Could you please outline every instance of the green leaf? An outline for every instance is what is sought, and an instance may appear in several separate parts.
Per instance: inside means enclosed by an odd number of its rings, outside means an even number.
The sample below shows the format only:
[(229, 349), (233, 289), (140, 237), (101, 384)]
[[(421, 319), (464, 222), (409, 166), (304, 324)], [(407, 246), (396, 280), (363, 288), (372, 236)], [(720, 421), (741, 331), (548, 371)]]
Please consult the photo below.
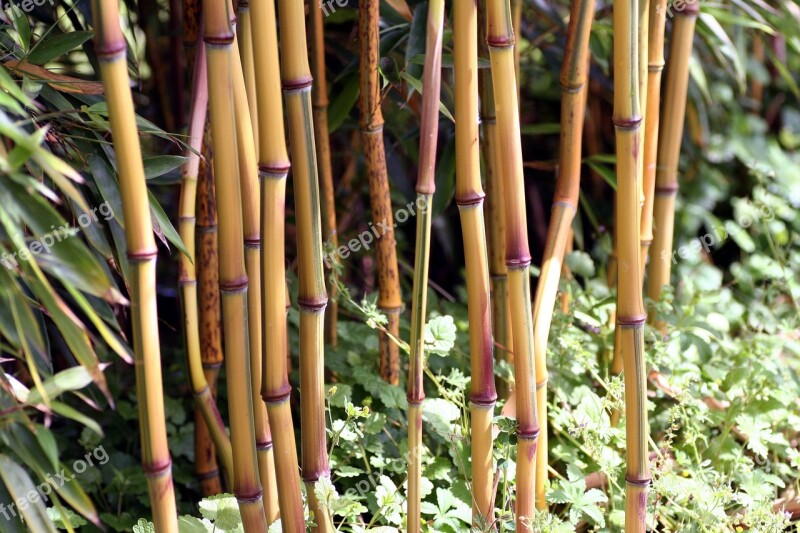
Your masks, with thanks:
[[(62, 371), (45, 380), (43, 384), (45, 392), (49, 398), (56, 398), (65, 392), (70, 391), (79, 390), (92, 383), (92, 377), (88, 370), (82, 366), (77, 366)], [(34, 405), (44, 402), (37, 389), (33, 389), (27, 399), (27, 403)]]
[(205, 518), (214, 521), (216, 526), (223, 529), (228, 530), (237, 528), (242, 522), (238, 504), (235, 497), (230, 494), (221, 494), (204, 498), (199, 504), (200, 513)]
[(38, 533), (57, 533), (47, 514), (46, 509), (40, 499), (32, 500), (28, 495), (38, 493), (28, 473), (18, 464), (5, 454), (0, 454), (0, 475), (12, 499), (16, 504), (17, 512), (21, 514), (29, 529)]
[(189, 254), (182, 241), (179, 234), (175, 229), (171, 222), (152, 192), (148, 191), (148, 196), (150, 201), (151, 215), (153, 218), (153, 228), (155, 232), (164, 244), (168, 246), (168, 241), (175, 245), (179, 250), (191, 260), (194, 260)]
[(358, 72), (356, 71), (347, 76), (340, 83), (344, 83), (344, 87), (335, 89), (332, 94), (335, 95), (328, 108), (328, 125), (329, 133), (334, 133), (344, 122), (358, 99), (359, 93), (359, 79)]
[(436, 317), (428, 321), (425, 328), (425, 350), (430, 353), (434, 353), (441, 356), (447, 356), (455, 344), (457, 330), (452, 316), (445, 315)]
[(146, 179), (150, 179), (158, 177), (168, 173), (182, 166), (188, 159), (188, 157), (171, 155), (162, 155), (144, 159), (143, 162)]
[[(399, 76), (409, 83), (415, 90), (421, 94), (423, 94), (423, 85), (421, 80), (416, 78), (412, 76), (407, 72), (401, 72)], [(439, 109), (441, 113), (447, 117), (450, 121), (454, 123), (455, 121), (452, 115), (440, 99), (439, 105)]]
[(155, 526), (153, 523), (143, 518), (138, 520), (137, 524), (133, 526), (133, 533), (156, 533)]
[(37, 65), (43, 65), (67, 53), (81, 45), (93, 37), (93, 32), (85, 31), (73, 31), (68, 33), (53, 36), (49, 36), (38, 41), (27, 57), (28, 62)]

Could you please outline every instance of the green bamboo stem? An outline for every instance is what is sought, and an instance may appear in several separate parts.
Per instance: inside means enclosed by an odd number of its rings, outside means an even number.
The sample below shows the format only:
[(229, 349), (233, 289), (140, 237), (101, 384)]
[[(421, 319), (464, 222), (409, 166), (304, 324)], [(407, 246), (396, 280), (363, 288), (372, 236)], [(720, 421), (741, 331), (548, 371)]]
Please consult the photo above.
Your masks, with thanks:
[[(652, 245), (652, 259), (648, 273), (647, 296), (655, 301), (659, 301), (663, 286), (670, 284), (671, 266), (674, 258), (673, 239), (675, 200), (678, 189), (678, 181), (677, 177), (686, 106), (690, 59), (696, 19), (699, 10), (697, 4), (687, 4), (682, 11), (677, 11), (672, 33), (666, 80), (664, 91), (664, 109), (668, 109), (661, 121), (658, 143), (657, 163), (653, 201), (653, 218), (655, 226)], [(662, 321), (657, 321), (656, 326), (664, 332), (666, 326)]]
[(489, 272), (483, 209), (485, 195), (481, 186), (480, 167), (478, 114), (478, 18), (477, 5), (473, 2), (455, 2), (453, 32), (455, 56), (454, 64), (455, 86), (456, 156), (456, 200), (461, 218), (465, 255), (470, 335), (471, 386), (470, 403), (473, 512), (473, 525), (489, 524), (494, 521), (493, 461), (492, 457), (493, 441), (492, 424), (497, 396), (494, 381)]
[(251, 11), (253, 30), (254, 60), (258, 106), (258, 128), (263, 132), (270, 132), (259, 137), (258, 166), (261, 183), (261, 231), (264, 248), (271, 252), (262, 254), (262, 327), (264, 338), (262, 349), (264, 364), (262, 379), (262, 395), (268, 409), (274, 442), (274, 455), (282, 528), (286, 531), (303, 531), (305, 527), (294, 429), (290, 404), (291, 388), (288, 379), (288, 348), (286, 314), (289, 301), (287, 292), (285, 266), (285, 222), (284, 217), (286, 180), (289, 168), (289, 161), (286, 149), (280, 76), (275, 5), (274, 0), (252, 0)]
[(536, 469), (536, 507), (541, 510), (546, 508), (546, 484), (548, 476), (547, 391), (548, 374), (546, 364), (546, 355), (549, 332), (566, 250), (571, 236), (571, 225), (577, 209), (580, 181), (582, 136), (588, 90), (589, 51), (588, 46), (595, 5), (595, 0), (573, 0), (567, 32), (567, 40), (560, 81), (562, 94), (558, 176), (551, 215), (534, 305), (534, 350), (536, 361), (536, 379), (538, 418), (542, 426), (537, 445)]
[(164, 410), (155, 279), (157, 250), (154, 238), (141, 152), (127, 67), (127, 45), (119, 23), (120, 17), (117, 3), (112, 0), (93, 0), (92, 11), (95, 27), (95, 46), (108, 105), (108, 110), (119, 175), (120, 193), (126, 225), (125, 229), (127, 254), (130, 266), (129, 277), (136, 384), (139, 415), (141, 426), (142, 464), (147, 479), (154, 523), (159, 532), (174, 533), (178, 532), (176, 503), (172, 480), (172, 461), (169, 453)]
[(416, 186), (417, 198), (417, 210), (415, 259), (412, 295), (411, 335), (407, 392), (408, 406), (408, 447), (409, 451), (408, 470), (407, 529), (408, 533), (419, 533), (421, 528), (422, 426), (422, 405), (425, 397), (423, 380), (424, 364), (424, 347), (431, 226), (433, 199), (435, 188), (435, 173), (441, 81), (441, 57), (444, 15), (444, 0), (430, 0), (426, 26), (426, 42), (423, 81), (418, 177)]
[[(360, 85), (359, 103), (361, 139), (363, 144), (370, 195), (370, 204), (373, 225), (382, 229), (382, 235), (375, 243), (379, 291), (378, 307), (386, 314), (389, 322), (386, 328), (396, 339), (399, 335), (399, 319), (402, 306), (394, 229), (394, 219), (391, 204), (389, 182), (387, 173), (383, 131), (384, 123), (382, 115), (378, 65), (380, 56), (379, 23), (379, 0), (364, 0), (359, 6), (359, 35), (360, 57), (359, 65)], [(382, 379), (392, 384), (398, 384), (400, 369), (398, 345), (383, 332), (379, 332), (379, 372)]]
[(281, 77), (287, 109), (295, 199), (298, 259), (298, 304), (300, 311), (299, 337), (301, 405), (302, 476), (307, 488), (309, 507), (313, 514), (315, 525), (311, 527), (314, 532), (327, 533), (334, 531), (331, 515), (316, 497), (314, 486), (321, 479), (330, 477), (326, 440), (325, 417), (324, 356), (324, 314), (328, 299), (325, 287), (323, 269), (322, 236), (315, 141), (311, 104), (312, 79), (308, 60), (304, 16), (304, 2), (300, 0), (279, 0), (279, 21), (281, 29)]
[(643, 331), (645, 319), (640, 277), (639, 191), (641, 118), (639, 88), (638, 0), (628, 0), (614, 5), (613, 21), (614, 35), (614, 123), (616, 132), (617, 160), (616, 223), (618, 242), (618, 264), (617, 323), (619, 347), (624, 367), (626, 423), (626, 471), (625, 528), (628, 533), (643, 533), (646, 527), (647, 493), (651, 480), (648, 456), (648, 422)]
[[(338, 248), (338, 242), (333, 179), (328, 124), (328, 90), (326, 76), (324, 30), (322, 7), (321, 2), (309, 2), (309, 20), (311, 71), (314, 82), (312, 88), (312, 103), (316, 146), (319, 171), (321, 201), (321, 214), (323, 239), (329, 240), (334, 249)], [(326, 278), (326, 289), (329, 296), (328, 305), (325, 312), (325, 342), (334, 348), (337, 344), (338, 303), (336, 299), (337, 293), (336, 285)]]
[(227, 376), (234, 475), (233, 486), (239, 505), (245, 532), (264, 532), (267, 527), (257, 464), (253, 419), (253, 408), (250, 370), (248, 322), (248, 280), (245, 265), (243, 221), (237, 154), (236, 119), (234, 112), (234, 81), (233, 50), (234, 34), (230, 25), (230, 15), (225, 3), (205, 0), (203, 4), (206, 49), (208, 66), (211, 126), (214, 145), (214, 170), (219, 218), (219, 278), (222, 303)]
[[(507, 269), (505, 263), (505, 230), (504, 189), (502, 160), (498, 152), (497, 132), (491, 69), (480, 69), (478, 74), (480, 82), (480, 113), (483, 136), (481, 146), (483, 154), (486, 188), (486, 221), (491, 285), (492, 323), (492, 332), (495, 348), (495, 358), (513, 365), (513, 341), (507, 285)], [(479, 2), (479, 52), (482, 59), (489, 61), (489, 54), (486, 42), (486, 2)], [(501, 381), (498, 385), (498, 394), (506, 399), (513, 390), (513, 377), (509, 382)]]
[(535, 362), (533, 339), (533, 324), (530, 297), (530, 277), (528, 271), (531, 261), (528, 242), (518, 104), (515, 77), (514, 57), (515, 39), (511, 22), (511, 10), (508, 0), (490, 0), (487, 4), (487, 42), (490, 54), (497, 119), (498, 148), (503, 167), (505, 190), (506, 243), (505, 250), (514, 344), (515, 392), (518, 426), (516, 520), (517, 531), (526, 531), (535, 513), (535, 487), (536, 479), (535, 460), (539, 423), (537, 411)]
[(197, 407), (202, 415), (204, 424), (220, 454), (225, 470), (232, 474), (232, 462), (230, 441), (214, 400), (212, 392), (204, 372), (201, 352), (196, 267), (197, 255), (195, 251), (196, 202), (200, 161), (200, 152), (206, 120), (208, 100), (207, 80), (204, 48), (198, 50), (199, 57), (195, 64), (193, 87), (194, 98), (188, 133), (188, 143), (191, 149), (187, 151), (188, 159), (182, 170), (182, 185), (179, 209), (180, 213), (179, 233), (192, 259), (181, 253), (179, 283), (181, 291), (184, 320), (185, 341), (191, 386), (195, 397)]

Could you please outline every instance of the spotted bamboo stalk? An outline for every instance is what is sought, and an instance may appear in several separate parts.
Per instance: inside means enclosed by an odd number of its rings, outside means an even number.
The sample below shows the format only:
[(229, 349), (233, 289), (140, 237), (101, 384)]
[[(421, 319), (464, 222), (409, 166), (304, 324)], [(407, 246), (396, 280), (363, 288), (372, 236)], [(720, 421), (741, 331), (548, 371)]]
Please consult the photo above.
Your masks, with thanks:
[[(677, 11), (673, 28), (664, 89), (664, 109), (668, 111), (661, 120), (659, 136), (654, 196), (653, 217), (655, 225), (650, 266), (648, 273), (647, 296), (655, 301), (659, 300), (663, 286), (670, 284), (670, 276), (673, 257), (673, 239), (675, 200), (678, 189), (677, 175), (686, 106), (690, 59), (696, 19), (699, 11), (696, 3), (687, 5), (683, 11)], [(663, 330), (666, 325), (659, 321), (656, 326)]]
[(423, 380), (424, 364), (424, 347), (431, 226), (436, 158), (441, 80), (441, 55), (443, 34), (444, 0), (430, 0), (426, 28), (426, 43), (423, 73), (423, 83), (418, 176), (416, 187), (417, 197), (416, 203), (417, 209), (415, 258), (413, 282), (409, 374), (407, 389), (408, 408), (408, 446), (409, 450), (408, 481), (407, 530), (411, 533), (419, 533), (421, 525), (422, 429), (422, 405), (425, 397)]
[[(311, 71), (314, 81), (312, 89), (312, 99), (314, 126), (319, 173), (321, 201), (321, 214), (323, 238), (331, 244), (335, 250), (338, 246), (338, 241), (333, 178), (327, 113), (329, 100), (326, 73), (324, 30), (322, 6), (320, 2), (309, 2), (309, 20)], [(333, 347), (337, 345), (338, 304), (336, 299), (337, 293), (336, 285), (326, 278), (326, 287), (329, 297), (328, 305), (325, 312), (325, 342)]]
[(645, 529), (648, 488), (651, 482), (647, 444), (648, 428), (643, 329), (645, 318), (640, 278), (640, 229), (639, 190), (641, 118), (639, 90), (638, 0), (627, 0), (615, 4), (613, 16), (614, 42), (614, 122), (616, 133), (617, 175), (616, 208), (616, 224), (618, 240), (618, 262), (617, 323), (619, 345), (624, 368), (626, 424), (626, 474), (625, 531), (643, 533)]
[(164, 408), (156, 293), (156, 266), (157, 250), (154, 237), (140, 144), (136, 123), (127, 64), (127, 44), (120, 27), (120, 16), (117, 2), (113, 0), (92, 0), (92, 11), (95, 28), (95, 46), (108, 107), (109, 118), (119, 174), (120, 193), (125, 220), (126, 246), (130, 266), (129, 277), (137, 400), (141, 430), (142, 463), (148, 485), (155, 527), (159, 532), (177, 533), (177, 510), (172, 478), (172, 463), (168, 447)]
[(311, 529), (316, 533), (328, 533), (334, 530), (330, 514), (317, 498), (314, 489), (317, 481), (331, 477), (326, 444), (324, 371), (324, 314), (328, 299), (324, 282), (319, 187), (311, 97), (313, 81), (308, 60), (303, 0), (279, 0), (279, 23), (281, 30), (281, 77), (288, 117), (295, 202), (298, 260), (298, 304), (300, 311), (299, 337), (301, 405), (302, 476), (307, 488), (309, 507), (313, 514), (315, 524)]
[[(387, 330), (397, 339), (399, 335), (399, 319), (402, 306), (394, 229), (395, 224), (392, 210), (383, 135), (384, 122), (381, 110), (381, 95), (379, 77), (380, 42), (379, 37), (379, 0), (364, 0), (359, 6), (359, 34), (360, 60), (359, 64), (360, 86), (359, 102), (361, 135), (368, 178), (373, 227), (381, 228), (382, 234), (375, 244), (378, 276), (379, 294), (378, 305), (388, 318)], [(384, 380), (392, 384), (398, 384), (400, 371), (399, 348), (385, 333), (379, 331), (379, 373)]]
[(250, 371), (248, 312), (248, 279), (245, 266), (244, 238), (241, 189), (238, 172), (236, 123), (238, 118), (234, 112), (234, 83), (236, 71), (233, 62), (233, 45), (235, 38), (230, 22), (230, 11), (225, 2), (203, 1), (206, 52), (208, 68), (211, 129), (214, 146), (214, 172), (217, 207), (219, 218), (219, 278), (222, 304), (231, 433), (233, 452), (233, 489), (238, 501), (245, 533), (263, 532), (267, 526), (257, 463), (253, 419), (254, 419)]
[(571, 227), (577, 208), (580, 183), (582, 138), (588, 88), (589, 53), (588, 44), (595, 6), (595, 0), (573, 0), (567, 32), (567, 40), (560, 80), (562, 96), (558, 174), (551, 215), (534, 305), (534, 349), (536, 360), (536, 378), (538, 418), (542, 426), (537, 445), (536, 505), (538, 509), (546, 508), (545, 492), (548, 475), (547, 405), (547, 376), (546, 355), (549, 332), (566, 250), (572, 236)]
[(456, 202), (459, 208), (465, 252), (470, 338), (471, 385), (470, 402), (473, 515), (473, 524), (477, 527), (494, 522), (493, 445), (492, 423), (497, 396), (494, 380), (489, 271), (483, 208), (485, 194), (481, 186), (478, 115), (478, 10), (475, 2), (454, 2), (454, 51), (456, 146)]
[(518, 425), (516, 521), (518, 531), (524, 531), (535, 512), (535, 458), (539, 424), (536, 401), (536, 381), (529, 269), (531, 260), (528, 242), (519, 118), (514, 57), (515, 42), (509, 0), (488, 0), (487, 5), (487, 40), (490, 56), (497, 121), (498, 145), (505, 185), (505, 205), (506, 237), (505, 252), (514, 343), (515, 394)]

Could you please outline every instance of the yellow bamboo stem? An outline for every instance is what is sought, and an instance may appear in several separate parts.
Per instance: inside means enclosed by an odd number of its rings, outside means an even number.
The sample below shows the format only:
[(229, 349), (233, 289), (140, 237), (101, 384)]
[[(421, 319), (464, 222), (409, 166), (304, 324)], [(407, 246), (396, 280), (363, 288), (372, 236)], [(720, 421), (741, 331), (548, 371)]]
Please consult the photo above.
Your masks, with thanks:
[(235, 37), (230, 25), (230, 13), (226, 3), (204, 0), (203, 4), (206, 48), (208, 66), (211, 127), (214, 146), (214, 170), (219, 218), (219, 251), (221, 259), (219, 266), (219, 278), (222, 303), (232, 447), (234, 451), (234, 492), (238, 501), (245, 532), (263, 532), (267, 527), (257, 464), (253, 419), (253, 408), (250, 370), (248, 312), (248, 279), (245, 266), (244, 241), (236, 130), (237, 117), (234, 113), (234, 81), (236, 72), (233, 62), (233, 45)]
[[(326, 78), (324, 32), (323, 16), (321, 2), (309, 2), (309, 32), (311, 36), (310, 48), (311, 62), (311, 72), (314, 79), (312, 90), (312, 103), (315, 135), (320, 184), (322, 232), (324, 240), (329, 240), (335, 250), (338, 246), (338, 242), (333, 179), (327, 114), (328, 110), (328, 90)], [(337, 344), (338, 303), (336, 299), (337, 293), (336, 285), (326, 278), (326, 287), (329, 297), (328, 305), (325, 312), (325, 342), (334, 348)]]
[(294, 185), (298, 259), (298, 304), (300, 311), (299, 337), (301, 405), (302, 476), (307, 488), (309, 506), (314, 518), (313, 532), (326, 533), (334, 531), (331, 515), (318, 499), (314, 489), (319, 480), (330, 477), (326, 443), (324, 371), (324, 313), (328, 301), (323, 274), (322, 236), (316, 152), (311, 103), (312, 78), (308, 61), (303, 0), (279, 0), (279, 19), (281, 31), (281, 77), (287, 109)]
[(178, 532), (176, 503), (172, 480), (172, 463), (168, 447), (163, 398), (155, 277), (157, 250), (154, 238), (140, 144), (136, 124), (126, 57), (127, 45), (119, 24), (120, 17), (117, 3), (112, 0), (93, 0), (92, 5), (93, 20), (95, 24), (95, 46), (106, 96), (119, 177), (120, 192), (126, 224), (125, 230), (127, 254), (130, 265), (129, 278), (137, 397), (141, 432), (142, 464), (148, 483), (154, 525), (159, 532), (174, 533)]
[[(678, 188), (677, 174), (684, 123), (691, 51), (698, 6), (694, 4), (686, 4), (685, 9), (676, 13), (672, 35), (665, 87), (664, 108), (668, 110), (661, 121), (658, 142), (658, 149), (654, 196), (653, 216), (655, 227), (652, 246), (652, 259), (648, 273), (647, 296), (655, 301), (660, 300), (662, 288), (670, 283), (671, 268), (676, 253), (672, 250), (673, 237), (675, 200)], [(663, 331), (666, 325), (660, 321), (655, 325)]]
[(253, 127), (252, 131), (253, 143), (257, 151), (259, 144), (259, 130), (256, 126), (258, 113), (257, 106), (255, 72), (253, 51), (253, 34), (249, 0), (237, 0), (237, 18), (235, 24), (237, 35), (238, 44), (237, 48), (239, 53), (243, 72), (250, 123)]
[(454, 51), (456, 145), (456, 201), (460, 213), (465, 252), (470, 336), (471, 383), (470, 396), (472, 463), (473, 526), (494, 522), (493, 466), (492, 453), (493, 444), (492, 423), (497, 396), (494, 381), (489, 272), (483, 212), (484, 195), (480, 177), (478, 110), (478, 20), (477, 4), (468, 2), (455, 2), (454, 7)]
[(614, 5), (613, 21), (614, 33), (614, 122), (616, 133), (617, 172), (616, 217), (618, 260), (617, 324), (619, 348), (624, 367), (626, 419), (626, 471), (625, 530), (630, 533), (644, 533), (646, 527), (647, 493), (651, 481), (648, 458), (648, 424), (643, 332), (645, 318), (640, 278), (640, 221), (639, 194), (641, 117), (639, 91), (638, 0), (627, 0)]
[(275, 5), (274, 0), (252, 0), (251, 11), (253, 29), (254, 59), (258, 104), (258, 127), (263, 132), (270, 132), (259, 137), (259, 176), (261, 180), (261, 230), (264, 247), (269, 253), (262, 254), (262, 329), (264, 333), (263, 354), (262, 396), (267, 405), (274, 439), (274, 458), (282, 528), (286, 531), (304, 531), (305, 527), (294, 429), (290, 404), (291, 388), (288, 379), (288, 348), (286, 314), (289, 302), (285, 274), (285, 226), (284, 215), (286, 178), (290, 167), (286, 149), (280, 76)]
[(542, 426), (537, 445), (536, 469), (536, 507), (541, 510), (546, 508), (545, 494), (548, 475), (547, 404), (547, 379), (546, 355), (549, 332), (566, 250), (571, 234), (571, 226), (577, 207), (580, 182), (582, 136), (588, 90), (589, 50), (588, 46), (595, 5), (594, 0), (573, 0), (567, 33), (567, 40), (560, 81), (562, 94), (558, 175), (551, 216), (543, 257), (542, 267), (537, 286), (534, 308), (534, 349), (536, 360), (536, 379), (538, 418)]

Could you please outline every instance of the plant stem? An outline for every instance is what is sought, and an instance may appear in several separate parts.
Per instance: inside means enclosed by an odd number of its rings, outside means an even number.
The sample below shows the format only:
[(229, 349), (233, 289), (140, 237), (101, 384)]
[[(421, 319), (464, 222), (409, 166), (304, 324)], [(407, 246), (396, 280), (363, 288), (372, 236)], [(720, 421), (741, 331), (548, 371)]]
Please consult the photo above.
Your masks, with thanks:
[(515, 391), (518, 424), (516, 526), (518, 531), (526, 530), (535, 513), (535, 458), (539, 424), (537, 412), (536, 383), (529, 268), (531, 260), (528, 242), (518, 104), (515, 78), (514, 57), (515, 39), (511, 23), (511, 12), (508, 0), (490, 0), (487, 4), (487, 42), (490, 54), (497, 121), (499, 158), (502, 162), (505, 181), (505, 208), (506, 232), (505, 252), (512, 323), (516, 385)]
[(156, 264), (157, 250), (154, 238), (140, 144), (136, 123), (127, 64), (127, 44), (119, 24), (120, 16), (117, 2), (110, 0), (92, 0), (92, 13), (95, 26), (95, 46), (108, 105), (108, 110), (119, 175), (119, 184), (124, 216), (127, 254), (130, 266), (129, 275), (137, 401), (141, 428), (142, 463), (148, 484), (154, 524), (159, 532), (177, 533), (177, 510), (172, 478), (172, 463), (168, 446), (164, 407), (156, 294)]

